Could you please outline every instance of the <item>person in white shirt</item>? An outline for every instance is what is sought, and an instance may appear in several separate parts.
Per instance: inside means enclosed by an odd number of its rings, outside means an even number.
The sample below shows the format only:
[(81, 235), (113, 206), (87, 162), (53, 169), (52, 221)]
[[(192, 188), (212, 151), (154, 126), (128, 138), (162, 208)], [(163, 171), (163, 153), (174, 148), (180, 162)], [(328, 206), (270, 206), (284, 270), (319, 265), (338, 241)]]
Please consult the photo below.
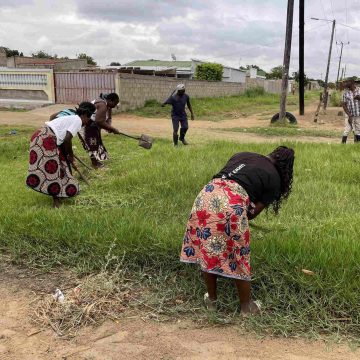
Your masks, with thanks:
[(72, 147), (72, 139), (80, 131), (82, 127), (89, 123), (91, 117), (95, 110), (95, 106), (90, 103), (82, 103), (80, 107), (75, 110), (75, 115), (59, 117), (45, 123), (45, 126), (38, 130), (32, 135), (30, 143), (30, 154), (28, 174), (26, 181), (26, 185), (32, 189), (41, 193), (52, 196), (53, 200), (53, 207), (60, 207), (60, 199), (72, 197), (79, 193), (79, 185), (76, 179), (72, 175), (70, 164), (74, 162)]

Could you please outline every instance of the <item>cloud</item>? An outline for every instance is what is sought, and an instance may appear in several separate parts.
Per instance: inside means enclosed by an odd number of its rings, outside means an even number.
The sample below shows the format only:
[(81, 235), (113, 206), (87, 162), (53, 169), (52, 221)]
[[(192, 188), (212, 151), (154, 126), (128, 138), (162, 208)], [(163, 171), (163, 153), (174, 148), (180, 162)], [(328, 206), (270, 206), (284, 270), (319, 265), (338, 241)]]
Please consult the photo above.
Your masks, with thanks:
[(174, 0), (160, 0), (156, 1), (140, 0), (136, 1), (130, 0), (123, 0), (115, 3), (113, 0), (105, 0), (101, 1), (95, 0), (76, 0), (77, 11), (79, 15), (89, 19), (116, 22), (131, 22), (136, 23), (151, 22), (156, 23), (161, 19), (179, 16), (181, 17), (187, 14), (190, 10), (199, 9), (207, 3), (211, 3), (211, 1), (187, 0), (178, 1)]
[[(41, 49), (53, 54), (72, 57), (84, 52), (90, 55), (101, 65), (106, 65), (113, 61), (124, 63), (132, 60), (153, 58), (170, 60), (170, 54), (175, 53), (180, 61), (195, 58), (218, 62), (235, 67), (248, 64), (256, 64), (267, 70), (282, 63), (283, 56), (286, 10), (286, 2), (282, 0), (196, 0), (120, 1), (70, 0), (61, 2), (53, 0), (38, 0), (8, 1), (0, 0), (0, 45), (19, 50), (27, 54)], [(346, 28), (342, 24), (347, 24), (360, 28), (360, 21), (357, 15), (360, 8), (360, 2), (348, 2), (347, 12), (344, 2), (333, 2), (334, 10), (329, 2), (323, 2), (324, 10), (319, 2), (306, 2), (306, 29), (310, 31), (305, 34), (305, 71), (307, 75), (316, 78), (325, 73), (329, 46), (331, 25), (317, 21), (312, 21), (309, 17), (332, 18), (333, 9), (338, 21), (336, 40), (345, 42), (350, 41), (351, 45), (344, 48), (343, 63), (348, 65), (348, 75), (359, 75), (358, 55), (360, 48), (358, 41), (359, 31)], [(291, 71), (298, 70), (298, 10), (295, 6)], [(334, 45), (330, 76), (336, 78), (339, 53), (339, 49)]]

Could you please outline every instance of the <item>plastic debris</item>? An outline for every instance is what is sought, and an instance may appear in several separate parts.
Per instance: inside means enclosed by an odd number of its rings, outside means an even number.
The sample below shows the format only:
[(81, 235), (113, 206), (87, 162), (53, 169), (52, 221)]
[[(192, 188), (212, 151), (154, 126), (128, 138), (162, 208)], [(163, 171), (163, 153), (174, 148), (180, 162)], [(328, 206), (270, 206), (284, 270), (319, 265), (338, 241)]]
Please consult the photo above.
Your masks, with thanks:
[(64, 295), (60, 289), (56, 289), (55, 292), (55, 294), (53, 296), (55, 300), (62, 303), (62, 301), (63, 303), (65, 299)]

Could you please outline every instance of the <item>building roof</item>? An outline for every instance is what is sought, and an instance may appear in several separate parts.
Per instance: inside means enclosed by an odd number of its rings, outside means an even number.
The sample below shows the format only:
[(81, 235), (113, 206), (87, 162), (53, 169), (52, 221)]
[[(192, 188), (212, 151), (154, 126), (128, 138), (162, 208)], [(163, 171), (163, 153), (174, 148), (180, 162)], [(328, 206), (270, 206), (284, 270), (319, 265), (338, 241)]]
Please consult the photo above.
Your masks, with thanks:
[(124, 66), (148, 66), (161, 67), (165, 67), (169, 68), (171, 67), (184, 68), (188, 67), (189, 69), (192, 65), (192, 61), (165, 61), (150, 59), (152, 60), (137, 60), (124, 64)]

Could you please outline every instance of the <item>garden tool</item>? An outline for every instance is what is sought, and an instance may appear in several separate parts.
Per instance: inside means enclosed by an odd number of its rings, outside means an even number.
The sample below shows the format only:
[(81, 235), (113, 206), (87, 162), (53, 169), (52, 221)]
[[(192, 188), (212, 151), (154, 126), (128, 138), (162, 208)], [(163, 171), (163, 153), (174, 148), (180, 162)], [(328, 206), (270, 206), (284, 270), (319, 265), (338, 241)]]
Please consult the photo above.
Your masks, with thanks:
[(133, 136), (123, 133), (120, 132), (119, 134), (130, 138), (138, 140), (138, 145), (146, 149), (151, 149), (153, 141), (153, 140), (150, 136), (143, 134), (139, 137)]

